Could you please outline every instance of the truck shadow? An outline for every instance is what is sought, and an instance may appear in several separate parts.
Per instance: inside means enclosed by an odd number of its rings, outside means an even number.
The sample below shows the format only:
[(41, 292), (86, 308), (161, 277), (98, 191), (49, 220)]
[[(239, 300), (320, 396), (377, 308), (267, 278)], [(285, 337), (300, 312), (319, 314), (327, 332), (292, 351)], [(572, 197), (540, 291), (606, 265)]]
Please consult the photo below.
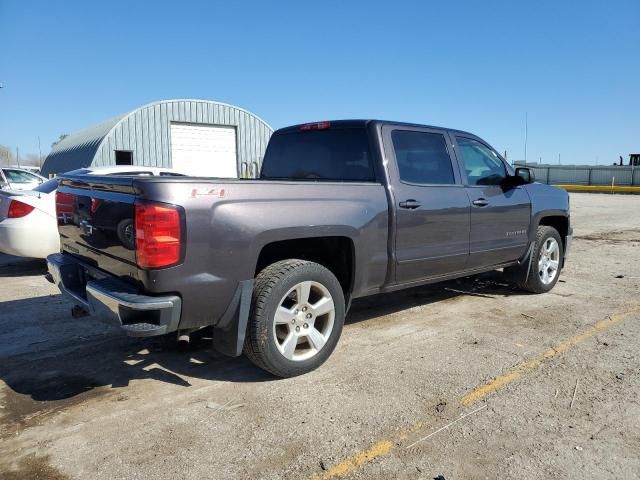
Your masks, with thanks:
[(0, 277), (15, 277), (38, 276), (44, 275), (47, 271), (47, 267), (46, 260), (42, 259), (16, 257), (0, 253)]
[(406, 289), (391, 293), (381, 294), (354, 300), (344, 324), (349, 324), (368, 320), (377, 317), (391, 314), (419, 306), (443, 301), (462, 296), (473, 296), (485, 298), (492, 298), (496, 296), (525, 295), (528, 294), (507, 283), (502, 272), (492, 271), (480, 275)]
[[(24, 348), (13, 348), (14, 354), (0, 359), (0, 377), (13, 392), (28, 397), (34, 409), (43, 402), (61, 402), (60, 406), (75, 397), (88, 397), (94, 392), (128, 387), (132, 381), (150, 379), (182, 387), (191, 387), (191, 379), (232, 382), (254, 382), (277, 381), (277, 378), (252, 365), (245, 357), (229, 358), (218, 354), (211, 349), (211, 336), (204, 330), (192, 336), (191, 344), (186, 348), (180, 348), (174, 343), (170, 347), (163, 338), (133, 339), (110, 332), (91, 336), (88, 340), (77, 336), (65, 343), (64, 338), (52, 339), (52, 348), (30, 353), (29, 346), (34, 339), (32, 334), (17, 335), (13, 337), (25, 342)], [(414, 307), (438, 302), (462, 295), (487, 296), (521, 294), (505, 283), (501, 274), (492, 273), (429, 286), (424, 286), (354, 301), (346, 323), (351, 324), (386, 315)], [(25, 299), (7, 303), (28, 302), (33, 299)], [(18, 408), (30, 412), (31, 408)], [(60, 319), (69, 322), (78, 320)], [(68, 343), (77, 341), (77, 346)]]

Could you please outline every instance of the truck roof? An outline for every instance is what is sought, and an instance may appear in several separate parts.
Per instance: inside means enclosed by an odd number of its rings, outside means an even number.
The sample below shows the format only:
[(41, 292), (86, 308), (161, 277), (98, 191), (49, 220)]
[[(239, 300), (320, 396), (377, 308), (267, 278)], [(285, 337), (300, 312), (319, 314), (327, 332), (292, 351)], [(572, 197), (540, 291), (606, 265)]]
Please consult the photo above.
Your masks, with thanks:
[(395, 125), (411, 127), (417, 127), (447, 130), (475, 137), (476, 135), (462, 130), (445, 127), (407, 122), (373, 119), (344, 119), (342, 120), (326, 120), (315, 122), (308, 122), (285, 127), (276, 130), (274, 133), (285, 133), (294, 131), (298, 131), (304, 126), (312, 124), (319, 124), (328, 123), (331, 125), (346, 128), (363, 128), (373, 123), (381, 125)]

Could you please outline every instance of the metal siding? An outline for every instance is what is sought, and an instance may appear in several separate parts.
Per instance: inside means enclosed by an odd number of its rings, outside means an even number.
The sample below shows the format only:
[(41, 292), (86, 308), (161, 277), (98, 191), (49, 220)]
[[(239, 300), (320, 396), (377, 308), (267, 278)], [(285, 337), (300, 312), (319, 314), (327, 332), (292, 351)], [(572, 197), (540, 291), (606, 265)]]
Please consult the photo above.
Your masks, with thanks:
[(134, 162), (134, 164), (139, 165), (144, 165), (144, 153), (141, 138), (142, 135), (141, 130), (141, 111), (136, 111), (132, 116), (132, 120), (134, 124), (135, 136), (135, 147), (134, 151), (136, 152)]
[(135, 165), (137, 156), (135, 150), (135, 126), (133, 121), (131, 117), (129, 116), (126, 123), (126, 130), (128, 137), (128, 149), (132, 151), (132, 160)]
[(169, 130), (168, 114), (169, 108), (170, 110), (170, 105), (162, 103), (161, 106), (161, 121), (162, 149), (162, 163), (163, 167), (169, 167), (170, 163), (169, 154), (170, 149), (168, 128)]
[(273, 131), (268, 125), (243, 109), (215, 102), (194, 100), (168, 100), (154, 103), (89, 128), (76, 132), (58, 144), (47, 157), (43, 166), (43, 173), (59, 173), (90, 165), (103, 166), (116, 164), (114, 150), (132, 150), (134, 165), (145, 165), (167, 167), (171, 166), (171, 142), (169, 132), (171, 122), (179, 122), (231, 126), (236, 127), (236, 140), (238, 171), (242, 175), (242, 163), (246, 162), (248, 173), (252, 162), (256, 162), (258, 170), (269, 139)]

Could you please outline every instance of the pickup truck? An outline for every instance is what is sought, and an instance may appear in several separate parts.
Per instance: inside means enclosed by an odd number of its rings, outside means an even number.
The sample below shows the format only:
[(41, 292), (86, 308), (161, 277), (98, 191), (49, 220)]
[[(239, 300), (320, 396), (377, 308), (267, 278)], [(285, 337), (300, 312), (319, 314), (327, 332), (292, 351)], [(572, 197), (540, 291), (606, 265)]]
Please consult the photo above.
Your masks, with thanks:
[(47, 257), (52, 280), (74, 300), (81, 312), (103, 317), (133, 336), (183, 335), (211, 325), (214, 349), (231, 356), (246, 354), (253, 363), (277, 376), (288, 377), (305, 373), (321, 365), (333, 351), (340, 337), (346, 313), (352, 299), (499, 269), (525, 291), (541, 293), (551, 290), (558, 280), (572, 237), (568, 194), (563, 190), (535, 182), (530, 168), (513, 168), (487, 142), (472, 134), (452, 129), (374, 120), (341, 120), (292, 126), (275, 131), (268, 145), (258, 180), (181, 177), (127, 177), (67, 175), (60, 179), (56, 203), (61, 252)]

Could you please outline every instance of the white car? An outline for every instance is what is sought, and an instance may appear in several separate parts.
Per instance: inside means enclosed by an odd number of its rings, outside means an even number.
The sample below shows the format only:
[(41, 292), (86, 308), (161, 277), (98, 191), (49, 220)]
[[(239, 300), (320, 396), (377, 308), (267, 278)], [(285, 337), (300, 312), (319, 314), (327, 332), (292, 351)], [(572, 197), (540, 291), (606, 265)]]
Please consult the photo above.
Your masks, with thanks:
[(46, 181), (47, 179), (37, 174), (26, 169), (10, 167), (0, 167), (0, 190), (31, 190), (35, 188)]
[[(57, 227), (56, 208), (56, 192), (58, 184), (56, 179), (51, 179), (39, 184), (34, 190), (0, 190), (0, 252), (23, 257), (45, 258), (49, 255), (60, 251), (59, 236)], [(127, 176), (131, 175), (182, 176), (182, 174), (170, 169), (152, 167), (121, 166), (117, 167), (89, 168), (76, 170), (68, 173), (94, 175), (108, 175)]]

